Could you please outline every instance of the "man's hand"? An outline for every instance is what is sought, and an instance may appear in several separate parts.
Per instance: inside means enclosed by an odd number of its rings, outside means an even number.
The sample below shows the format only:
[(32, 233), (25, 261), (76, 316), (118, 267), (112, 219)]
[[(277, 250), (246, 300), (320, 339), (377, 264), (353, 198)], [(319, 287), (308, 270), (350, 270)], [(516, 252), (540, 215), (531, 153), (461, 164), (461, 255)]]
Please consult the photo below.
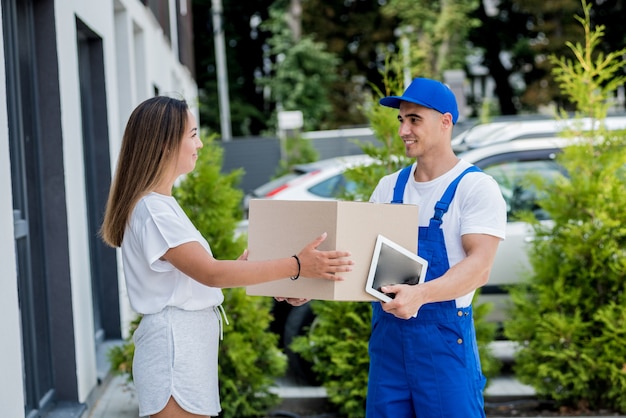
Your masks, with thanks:
[(309, 301), (311, 299), (301, 298), (293, 298), (279, 297), (275, 297), (275, 300), (279, 302), (285, 301), (293, 306), (299, 306), (303, 305)]
[(425, 302), (422, 300), (421, 289), (417, 288), (423, 285), (414, 285), (399, 284), (395, 285), (382, 286), (381, 291), (387, 294), (395, 294), (394, 298), (388, 302), (382, 302), (382, 310), (402, 319), (409, 319), (416, 316), (418, 311)]

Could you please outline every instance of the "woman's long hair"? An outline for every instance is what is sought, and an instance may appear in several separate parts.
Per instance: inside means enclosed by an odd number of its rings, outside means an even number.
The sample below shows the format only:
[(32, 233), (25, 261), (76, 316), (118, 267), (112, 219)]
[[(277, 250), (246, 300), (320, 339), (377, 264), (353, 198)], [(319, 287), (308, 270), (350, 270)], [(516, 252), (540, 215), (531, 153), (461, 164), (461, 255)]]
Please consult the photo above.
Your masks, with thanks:
[(154, 189), (171, 168), (177, 158), (180, 145), (186, 127), (188, 107), (186, 101), (162, 96), (158, 96), (148, 99), (137, 106), (130, 116), (124, 133), (116, 169), (109, 194), (100, 234), (105, 243), (112, 247), (120, 247), (123, 240), (125, 229), (133, 209), (140, 198)]

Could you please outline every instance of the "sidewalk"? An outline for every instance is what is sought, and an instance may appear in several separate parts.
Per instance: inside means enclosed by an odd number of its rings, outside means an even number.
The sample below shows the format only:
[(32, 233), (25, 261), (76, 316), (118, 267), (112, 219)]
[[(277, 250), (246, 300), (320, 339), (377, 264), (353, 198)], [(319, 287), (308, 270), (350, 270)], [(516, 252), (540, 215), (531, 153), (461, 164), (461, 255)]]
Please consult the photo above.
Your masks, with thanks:
[[(126, 378), (121, 376), (109, 376), (103, 384), (103, 392), (91, 408), (87, 410), (83, 418), (139, 418), (137, 401), (132, 383), (127, 382)], [(274, 389), (283, 401), (274, 411), (288, 411), (292, 413), (304, 413), (316, 409), (325, 409), (322, 404), (326, 403), (326, 391), (320, 387), (279, 386)], [(485, 393), (486, 400), (509, 399), (520, 399), (532, 397), (534, 392), (528, 387), (519, 383), (512, 378), (500, 377), (494, 379)]]
[(125, 377), (119, 376), (110, 376), (103, 384), (103, 390), (102, 394), (95, 402), (92, 407), (87, 410), (82, 418), (139, 418), (137, 401), (132, 383), (128, 383)]
[[(121, 376), (113, 376), (107, 373), (106, 368), (102, 370), (106, 375), (103, 379), (100, 389), (96, 391), (96, 399), (88, 410), (83, 414), (82, 418), (139, 418), (137, 401), (133, 385)], [(274, 390), (282, 400), (282, 404), (275, 408), (270, 416), (279, 417), (307, 418), (307, 413), (309, 418), (333, 418), (333, 413), (320, 415), (319, 412), (325, 410), (328, 405), (325, 388), (319, 387), (309, 387), (295, 386), (286, 381), (278, 381)], [(530, 387), (522, 384), (511, 376), (501, 376), (491, 379), (488, 387), (485, 391), (485, 401), (491, 411), (498, 411), (498, 404), (504, 405), (514, 403), (533, 402), (535, 391)], [(511, 346), (503, 345), (498, 348), (498, 358), (507, 359), (511, 354)], [(107, 363), (106, 359), (100, 359), (101, 363), (98, 368), (106, 367)], [(489, 414), (488, 418), (500, 418), (496, 415)], [(595, 418), (579, 416), (576, 418)]]

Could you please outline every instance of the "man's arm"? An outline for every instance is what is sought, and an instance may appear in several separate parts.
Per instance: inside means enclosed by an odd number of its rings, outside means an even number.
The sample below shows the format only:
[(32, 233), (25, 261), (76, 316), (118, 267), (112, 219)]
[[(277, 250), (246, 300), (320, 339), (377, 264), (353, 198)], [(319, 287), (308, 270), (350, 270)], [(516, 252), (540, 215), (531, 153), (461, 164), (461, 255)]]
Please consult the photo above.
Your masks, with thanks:
[(422, 306), (427, 303), (452, 300), (467, 294), (487, 283), (499, 243), (501, 239), (492, 235), (480, 234), (468, 234), (462, 236), (462, 244), (467, 257), (452, 267), (442, 277), (417, 285), (399, 285), (387, 286), (382, 289), (386, 293), (395, 293), (395, 297), (392, 301), (381, 304), (384, 310), (400, 318), (407, 319), (414, 316)]

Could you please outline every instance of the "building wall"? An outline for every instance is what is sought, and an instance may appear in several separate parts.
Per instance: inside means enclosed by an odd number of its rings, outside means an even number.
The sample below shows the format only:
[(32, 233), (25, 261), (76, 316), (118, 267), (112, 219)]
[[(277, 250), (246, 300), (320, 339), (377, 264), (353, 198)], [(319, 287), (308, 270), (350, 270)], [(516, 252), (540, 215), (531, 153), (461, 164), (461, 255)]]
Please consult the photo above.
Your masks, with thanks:
[[(2, 373), (0, 380), (0, 405), (2, 405), (2, 415), (9, 417), (21, 417), (24, 413), (24, 402), (22, 386), (16, 383), (22, 380), (22, 362), (20, 324), (16, 271), (13, 216), (10, 169), (8, 133), (7, 106), (3, 99), (0, 103), (0, 197), (0, 249), (0, 303), (0, 334), (3, 340), (0, 346), (0, 369)], [(0, 97), (6, 97), (6, 81), (5, 66), (0, 65)], [(4, 57), (4, 44), (0, 41), (0, 57)], [(2, 34), (2, 19), (0, 19), (0, 38)]]
[[(174, 49), (153, 14), (138, 0), (56, 0), (45, 5), (54, 8), (58, 70), (58, 102), (60, 106), (65, 203), (66, 209), (70, 283), (73, 324), (68, 324), (73, 331), (76, 370), (77, 402), (86, 403), (99, 383), (96, 359), (97, 342), (95, 337), (89, 241), (99, 238), (90, 235), (88, 224), (89, 213), (87, 204), (84, 157), (79, 52), (77, 26), (84, 25), (93, 36), (102, 40), (102, 55), (104, 75), (105, 108), (108, 131), (111, 176), (114, 169), (125, 124), (132, 109), (140, 102), (158, 93), (186, 99), (197, 117), (197, 89), (192, 70), (180, 64), (178, 56), (180, 38), (174, 36)], [(9, 143), (8, 110), (6, 100), (0, 102), (0, 220), (0, 329), (4, 340), (0, 347), (0, 411), (2, 416), (19, 417), (24, 415), (24, 391), (22, 383), (23, 362), (15, 251)], [(119, 253), (117, 259), (122, 336), (127, 334), (127, 324), (135, 317), (127, 301)], [(0, 97), (6, 97), (6, 82), (5, 65), (0, 67)], [(168, 11), (178, 13), (180, 0), (169, 0)], [(0, 57), (4, 58), (3, 43), (0, 39)], [(185, 21), (174, 17), (170, 22)], [(190, 2), (186, 10), (191, 13)]]

